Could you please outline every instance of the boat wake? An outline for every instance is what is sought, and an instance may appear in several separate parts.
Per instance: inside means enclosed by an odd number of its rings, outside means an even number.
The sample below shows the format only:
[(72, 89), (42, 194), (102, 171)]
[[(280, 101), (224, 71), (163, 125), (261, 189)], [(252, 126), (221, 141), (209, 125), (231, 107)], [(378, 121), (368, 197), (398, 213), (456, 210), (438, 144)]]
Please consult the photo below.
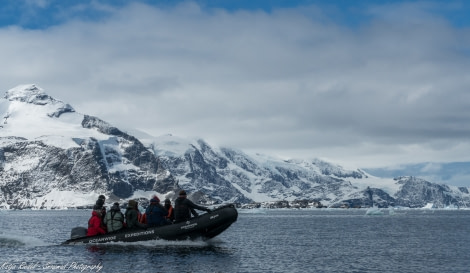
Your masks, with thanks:
[(206, 247), (211, 244), (209, 241), (197, 240), (192, 240), (172, 241), (160, 239), (143, 241), (129, 242), (109, 242), (99, 245), (114, 246), (134, 246), (154, 248), (157, 247), (202, 247)]
[(74, 247), (85, 246), (89, 252), (104, 253), (119, 253), (124, 252), (128, 253), (133, 252), (140, 252), (144, 250), (153, 251), (161, 251), (165, 253), (183, 253), (197, 251), (210, 251), (219, 252), (221, 251), (226, 252), (226, 251), (223, 245), (225, 244), (222, 240), (214, 238), (206, 241), (198, 240), (171, 241), (158, 239), (154, 240), (131, 242), (111, 242), (96, 244), (80, 244), (70, 245)]
[(34, 247), (47, 246), (52, 245), (37, 238), (20, 234), (16, 234), (12, 232), (6, 232), (0, 232), (0, 249), (3, 248), (8, 248), (29, 247)]

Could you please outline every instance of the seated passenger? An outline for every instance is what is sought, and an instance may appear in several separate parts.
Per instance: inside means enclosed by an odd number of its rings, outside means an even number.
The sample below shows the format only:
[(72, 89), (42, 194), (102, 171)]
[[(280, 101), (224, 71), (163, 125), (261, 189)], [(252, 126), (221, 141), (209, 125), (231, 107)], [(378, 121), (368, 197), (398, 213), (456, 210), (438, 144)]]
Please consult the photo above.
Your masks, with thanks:
[(101, 208), (95, 205), (92, 212), (92, 215), (88, 222), (87, 236), (93, 236), (106, 233), (105, 229), (102, 227)]
[(211, 210), (205, 207), (194, 204), (193, 202), (186, 198), (186, 193), (183, 189), (179, 192), (179, 196), (175, 201), (174, 213), (175, 219), (175, 223), (190, 220), (191, 218), (191, 213), (194, 217), (198, 217), (198, 213), (194, 210), (196, 209), (208, 212), (211, 212)]
[(150, 205), (147, 207), (146, 212), (147, 223), (149, 227), (154, 227), (162, 225), (169, 224), (168, 223), (165, 217), (168, 215), (168, 211), (160, 204), (160, 199), (156, 196), (154, 196), (150, 201)]
[(170, 199), (166, 198), (168, 199), (165, 199), (164, 204), (165, 209), (168, 211), (168, 215), (165, 217), (171, 222), (173, 222), (175, 218), (174, 215), (173, 211), (173, 207), (172, 207)]
[(133, 228), (146, 228), (148, 227), (144, 224), (140, 223), (138, 218), (140, 213), (138, 210), (138, 203), (134, 200), (129, 200), (127, 209), (126, 210), (125, 215), (127, 227), (128, 228), (132, 229)]
[(119, 205), (119, 203), (115, 202), (108, 213), (106, 213), (104, 220), (104, 224), (106, 224), (108, 233), (109, 232), (114, 232), (119, 230), (123, 228), (124, 226), (124, 216), (121, 211)]
[(100, 195), (97, 200), (95, 204), (96, 207), (97, 205), (97, 209), (100, 209), (101, 211), (101, 215), (103, 221), (106, 214), (106, 207), (104, 205), (106, 199), (104, 195)]

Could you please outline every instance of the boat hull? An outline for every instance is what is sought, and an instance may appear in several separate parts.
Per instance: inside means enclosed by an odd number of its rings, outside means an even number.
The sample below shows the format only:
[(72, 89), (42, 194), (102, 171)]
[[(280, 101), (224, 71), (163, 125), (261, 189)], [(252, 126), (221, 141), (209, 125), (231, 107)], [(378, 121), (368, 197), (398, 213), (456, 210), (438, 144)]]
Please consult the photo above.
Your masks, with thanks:
[(168, 240), (192, 240), (199, 239), (206, 240), (215, 237), (224, 231), (237, 220), (238, 213), (233, 205), (227, 205), (213, 210), (212, 212), (201, 215), (188, 221), (162, 226), (144, 229), (125, 229), (122, 231), (94, 236), (69, 239), (61, 244), (94, 244), (112, 242), (131, 242), (153, 240), (159, 239)]

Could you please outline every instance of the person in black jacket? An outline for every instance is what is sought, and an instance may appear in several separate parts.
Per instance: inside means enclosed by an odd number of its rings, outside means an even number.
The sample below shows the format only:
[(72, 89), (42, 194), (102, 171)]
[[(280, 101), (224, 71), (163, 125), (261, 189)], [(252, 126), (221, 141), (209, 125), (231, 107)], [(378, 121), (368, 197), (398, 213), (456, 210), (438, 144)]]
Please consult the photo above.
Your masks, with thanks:
[(194, 204), (193, 202), (186, 198), (187, 196), (185, 191), (181, 190), (179, 193), (179, 197), (175, 200), (174, 213), (175, 219), (175, 223), (185, 221), (191, 219), (191, 213), (194, 217), (198, 217), (198, 213), (194, 210), (197, 209), (202, 211), (211, 212), (211, 210), (205, 207)]
[(95, 204), (98, 208), (98, 209), (102, 209), (104, 205), (106, 199), (104, 195), (99, 195), (99, 196)]
[(138, 209), (138, 203), (134, 200), (129, 200), (128, 203), (127, 210), (126, 208), (125, 215), (127, 228), (131, 229), (136, 228), (146, 229), (147, 225), (139, 222), (139, 215), (140, 213)]

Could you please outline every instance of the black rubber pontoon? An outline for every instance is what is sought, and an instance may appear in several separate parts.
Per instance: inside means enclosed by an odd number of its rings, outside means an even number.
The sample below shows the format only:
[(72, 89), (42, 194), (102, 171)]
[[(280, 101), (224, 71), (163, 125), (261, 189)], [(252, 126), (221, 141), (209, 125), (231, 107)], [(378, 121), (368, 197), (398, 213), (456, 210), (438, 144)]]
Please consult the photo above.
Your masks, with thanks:
[(162, 226), (144, 229), (123, 229), (122, 231), (89, 237), (85, 236), (69, 239), (61, 244), (91, 244), (111, 242), (133, 242), (159, 239), (170, 240), (189, 240), (199, 239), (206, 240), (215, 237), (227, 229), (233, 223), (237, 220), (238, 212), (233, 205), (226, 205), (213, 210), (211, 213), (203, 214), (188, 221)]

